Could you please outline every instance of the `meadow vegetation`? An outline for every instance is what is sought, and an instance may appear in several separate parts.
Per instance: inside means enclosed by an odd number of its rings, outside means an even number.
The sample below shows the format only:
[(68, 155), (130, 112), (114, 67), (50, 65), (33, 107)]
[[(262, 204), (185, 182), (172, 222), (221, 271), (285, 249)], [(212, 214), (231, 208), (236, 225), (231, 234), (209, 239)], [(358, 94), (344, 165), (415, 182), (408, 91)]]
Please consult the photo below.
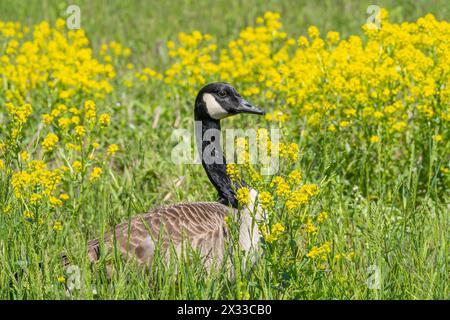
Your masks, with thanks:
[[(407, 2), (380, 12), (381, 28), (338, 13), (346, 10), (344, 3), (323, 5), (331, 19), (305, 20), (298, 31), (293, 1), (240, 3), (246, 15), (240, 17), (235, 3), (224, 13), (220, 24), (198, 19), (207, 3), (196, 4), (197, 16), (187, 0), (173, 12), (165, 28), (144, 16), (149, 9), (142, 3), (97, 2), (80, 4), (87, 30), (69, 30), (61, 14), (67, 4), (44, 2), (38, 6), (49, 16), (13, 17), (13, 13), (35, 11), (37, 4), (17, 2), (15, 8), (0, 3), (0, 60), (0, 299), (439, 299), (448, 299), (448, 264), (450, 165), (450, 23), (445, 20), (446, 9)], [(236, 140), (240, 154), (227, 167), (232, 180), (244, 179), (259, 192), (258, 200), (269, 216), (260, 226), (264, 254), (249, 271), (237, 243), (230, 243), (235, 279), (228, 279), (228, 272), (208, 273), (195, 253), (176, 267), (157, 258), (149, 271), (124, 262), (113, 252), (92, 266), (86, 256), (86, 241), (108, 232), (112, 226), (159, 205), (187, 201), (215, 201), (216, 194), (199, 164), (175, 165), (170, 154), (179, 141), (172, 139), (173, 128), (194, 129), (193, 103), (200, 86), (213, 81), (229, 81), (244, 97), (268, 111), (265, 117), (235, 117), (222, 121), (225, 128), (257, 128), (259, 142), (271, 145), (270, 128), (281, 129), (279, 172), (263, 176), (258, 165), (249, 164), (248, 143), (244, 137)], [(114, 15), (94, 18), (92, 11), (97, 7), (137, 17), (116, 23)], [(306, 3), (298, 12), (311, 18), (321, 10)], [(75, 268), (63, 269), (60, 253), (66, 252)], [(249, 189), (236, 190), (241, 205), (247, 204)], [(155, 4), (154, 10), (170, 15), (169, 4)], [(154, 31), (146, 48), (143, 44), (146, 25)], [(106, 265), (112, 263), (117, 272), (107, 280)], [(225, 3), (218, 0), (212, 16), (224, 11)], [(367, 6), (355, 1), (350, 4), (364, 15)], [(233, 238), (236, 221), (232, 216), (227, 221)], [(108, 33), (112, 25), (121, 26)]]

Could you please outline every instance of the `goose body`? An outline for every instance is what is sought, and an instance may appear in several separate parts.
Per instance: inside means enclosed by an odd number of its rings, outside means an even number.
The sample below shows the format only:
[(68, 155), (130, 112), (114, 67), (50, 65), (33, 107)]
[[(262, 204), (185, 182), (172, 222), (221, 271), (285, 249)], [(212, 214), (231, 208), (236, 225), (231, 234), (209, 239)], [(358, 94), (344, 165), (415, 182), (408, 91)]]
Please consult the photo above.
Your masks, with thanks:
[(112, 231), (105, 234), (102, 247), (99, 240), (92, 240), (88, 242), (88, 254), (91, 261), (96, 261), (101, 257), (100, 247), (110, 252), (115, 248), (128, 260), (134, 260), (143, 265), (148, 265), (152, 263), (157, 245), (163, 254), (169, 255), (171, 245), (179, 255), (186, 244), (199, 251), (209, 266), (213, 260), (222, 261), (225, 253), (225, 243), (229, 234), (225, 220), (225, 216), (239, 214), (239, 244), (247, 252), (257, 247), (260, 236), (257, 225), (258, 221), (264, 218), (264, 214), (259, 205), (255, 207), (257, 192), (251, 188), (249, 205), (238, 210), (238, 203), (236, 198), (235, 191), (239, 186), (229, 178), (226, 172), (226, 162), (220, 146), (220, 136), (210, 139), (204, 139), (208, 130), (220, 131), (220, 119), (239, 113), (265, 114), (263, 111), (253, 106), (242, 98), (231, 85), (224, 83), (212, 83), (202, 88), (197, 96), (195, 104), (195, 120), (201, 122), (201, 129), (196, 132), (197, 142), (203, 165), (209, 179), (218, 192), (219, 197), (217, 202), (182, 203), (156, 208), (145, 214), (139, 215), (130, 220), (117, 225)]
[[(225, 220), (225, 216), (237, 214), (236, 210), (217, 202), (198, 202), (194, 203), (183, 203), (157, 208), (145, 214), (137, 216), (130, 220), (117, 225), (113, 231), (106, 234), (103, 241), (105, 248), (109, 253), (115, 247), (125, 259), (135, 261), (142, 266), (152, 264), (157, 244), (163, 252), (168, 254), (171, 245), (179, 255), (186, 244), (199, 251), (206, 264), (210, 265), (214, 261), (220, 263), (223, 259), (225, 247), (225, 242), (229, 233)], [(254, 220), (253, 209), (243, 208), (240, 213), (239, 243), (246, 253), (257, 248), (260, 236), (258, 227)], [(100, 241), (96, 239), (88, 242), (88, 252), (91, 262), (100, 259)], [(263, 217), (257, 213), (256, 218)]]
[[(184, 203), (160, 207), (153, 210), (146, 214), (140, 215), (129, 221), (124, 222), (116, 226), (114, 231), (106, 234), (104, 240), (105, 248), (109, 251), (115, 246), (123, 256), (129, 259), (135, 259), (140, 264), (144, 265), (152, 262), (157, 244), (163, 252), (167, 252), (172, 245), (179, 254), (185, 241), (201, 252), (202, 256), (221, 258), (225, 235), (225, 217), (229, 212), (230, 208), (217, 202), (199, 202), (197, 203)], [(88, 243), (89, 258), (94, 261), (100, 257), (99, 240), (93, 240)]]

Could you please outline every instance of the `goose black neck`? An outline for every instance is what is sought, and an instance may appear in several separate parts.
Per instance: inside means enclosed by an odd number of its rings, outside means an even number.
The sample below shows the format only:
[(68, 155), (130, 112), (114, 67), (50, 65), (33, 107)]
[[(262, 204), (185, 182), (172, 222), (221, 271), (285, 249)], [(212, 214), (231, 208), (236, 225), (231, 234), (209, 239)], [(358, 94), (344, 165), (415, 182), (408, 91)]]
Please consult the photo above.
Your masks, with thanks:
[(219, 197), (218, 201), (222, 204), (236, 208), (238, 207), (238, 203), (235, 192), (237, 185), (233, 182), (231, 180), (227, 174), (227, 164), (221, 147), (220, 138), (221, 132), (220, 121), (207, 117), (208, 118), (201, 117), (196, 113), (195, 119), (196, 121), (196, 139), (203, 167), (205, 170), (209, 179), (216, 189)]

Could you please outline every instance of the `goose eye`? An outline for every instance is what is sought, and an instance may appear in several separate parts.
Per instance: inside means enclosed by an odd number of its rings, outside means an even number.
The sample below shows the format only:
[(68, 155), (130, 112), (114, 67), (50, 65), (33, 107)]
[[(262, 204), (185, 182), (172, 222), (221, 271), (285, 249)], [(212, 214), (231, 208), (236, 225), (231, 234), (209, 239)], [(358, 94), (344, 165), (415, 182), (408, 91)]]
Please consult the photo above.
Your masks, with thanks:
[(222, 90), (218, 92), (218, 96), (222, 98), (226, 97), (226, 92)]

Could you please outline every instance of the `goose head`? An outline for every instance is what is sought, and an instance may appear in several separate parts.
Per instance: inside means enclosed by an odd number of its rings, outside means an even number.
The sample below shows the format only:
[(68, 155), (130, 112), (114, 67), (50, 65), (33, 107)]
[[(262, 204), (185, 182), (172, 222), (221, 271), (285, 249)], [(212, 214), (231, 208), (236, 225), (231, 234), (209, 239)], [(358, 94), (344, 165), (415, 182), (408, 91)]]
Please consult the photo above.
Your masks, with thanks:
[(214, 82), (203, 87), (198, 94), (195, 103), (195, 116), (196, 120), (213, 120), (217, 121), (230, 116), (242, 113), (247, 113), (251, 114), (264, 115), (264, 111), (248, 102), (238, 93), (234, 87), (227, 83), (219, 82)]

